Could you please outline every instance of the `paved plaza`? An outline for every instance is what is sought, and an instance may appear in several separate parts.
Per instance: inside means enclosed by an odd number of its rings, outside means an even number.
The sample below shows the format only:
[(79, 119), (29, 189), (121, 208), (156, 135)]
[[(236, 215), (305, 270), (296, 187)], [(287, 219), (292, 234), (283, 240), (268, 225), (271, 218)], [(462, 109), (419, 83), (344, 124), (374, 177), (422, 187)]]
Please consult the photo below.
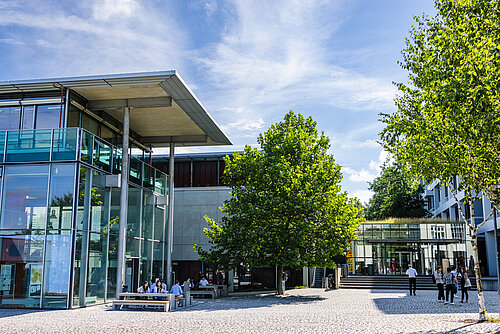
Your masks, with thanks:
[[(271, 294), (256, 296), (235, 296), (214, 300), (198, 301), (195, 306), (172, 312), (122, 310), (124, 311), (112, 311), (109, 305), (96, 306), (75, 310), (47, 311), (35, 310), (0, 310), (0, 333), (116, 333), (120, 332), (133, 333), (310, 333), (440, 333), (444, 332), (457, 333), (500, 333), (500, 323), (476, 323), (477, 315), (477, 299), (473, 293), (469, 304), (444, 305), (436, 301), (436, 291), (418, 291), (416, 296), (409, 297), (406, 292), (385, 290), (347, 290), (325, 291), (321, 289), (288, 290), (288, 296), (280, 297)], [(486, 292), (487, 307), (492, 315), (498, 315), (497, 292)]]

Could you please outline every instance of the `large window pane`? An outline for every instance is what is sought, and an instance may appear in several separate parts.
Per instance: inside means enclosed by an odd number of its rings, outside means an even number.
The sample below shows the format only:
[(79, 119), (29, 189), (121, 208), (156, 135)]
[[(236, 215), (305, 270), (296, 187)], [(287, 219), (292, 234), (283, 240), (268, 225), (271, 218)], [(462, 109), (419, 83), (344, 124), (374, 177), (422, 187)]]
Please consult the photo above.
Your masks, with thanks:
[(127, 237), (140, 237), (140, 230), (142, 218), (141, 215), (141, 205), (142, 193), (141, 189), (130, 186), (129, 187), (128, 202), (127, 225)]
[(81, 127), (96, 135), (99, 135), (99, 125), (96, 120), (88, 116), (87, 114), (83, 113), (82, 112), (81, 119)]
[(54, 129), (60, 127), (60, 115), (63, 115), (64, 111), (64, 105), (61, 110), (61, 105), (38, 105), (36, 108), (36, 129)]
[(18, 130), (19, 128), (21, 109), (20, 107), (0, 107), (0, 130)]
[(86, 286), (85, 281), (85, 269), (87, 266), (88, 232), (84, 232), (78, 231), (75, 239), (76, 241), (74, 257), (73, 280), (73, 297), (72, 306), (75, 307), (80, 306), (84, 306), (85, 298), (84, 299)]
[(92, 194), (92, 186), (91, 182), (92, 178), (92, 170), (89, 168), (80, 165), (79, 189), (78, 200), (78, 205), (77, 220), (76, 225), (78, 230), (89, 230), (90, 211)]
[(129, 181), (141, 186), (142, 184), (142, 172), (143, 162), (136, 158), (131, 156), (130, 159), (130, 166)]
[(2, 251), (0, 254), (0, 274), (2, 281), (2, 292), (0, 295), (0, 306), (5, 307), (19, 307), (36, 308), (40, 307), (40, 299), (42, 287), (43, 275), (42, 265), (43, 257), (43, 247), (44, 235), (24, 235), (22, 231), (9, 235), (0, 236), (0, 248)]
[(1, 131), (0, 132), (0, 162), (3, 162), (4, 157), (5, 143), (6, 133)]
[(153, 268), (152, 277), (155, 278), (159, 278), (163, 280), (164, 279), (163, 274), (163, 245), (165, 245), (161, 242), (153, 242)]
[(89, 245), (87, 278), (86, 297), (85, 305), (89, 305), (104, 302), (105, 294), (106, 276), (107, 262), (106, 258), (107, 250), (107, 235), (100, 233), (90, 233)]
[(110, 225), (109, 229), (110, 233), (114, 233), (117, 234), (119, 233), (119, 226), (120, 204), (120, 188), (111, 188), (111, 200), (110, 221)]
[(152, 243), (153, 242), (145, 240), (147, 241), (142, 241), (141, 246), (142, 244), (141, 261), (141, 270), (140, 281), (143, 282), (147, 280), (150, 281), (155, 278), (151, 276), (152, 262)]
[(82, 131), (81, 134), (82, 135), (81, 142), (81, 158), (80, 156), (81, 161), (91, 164), (92, 164), (93, 140), (93, 135), (85, 131)]
[(72, 229), (72, 218), (73, 198), (75, 183), (75, 164), (53, 164), (51, 168), (50, 193), (49, 198), (49, 218), (48, 229)]
[(155, 173), (156, 177), (155, 178), (155, 192), (156, 192), (162, 195), (165, 195), (165, 193), (167, 185), (167, 178), (166, 174), (159, 172), (161, 171), (156, 170)]
[(154, 210), (155, 204), (155, 195), (148, 191), (144, 190), (143, 207), (142, 231), (141, 237), (145, 239), (153, 239)]
[(67, 307), (67, 296), (69, 287), (68, 283), (70, 266), (71, 242), (71, 231), (48, 230), (46, 242), (45, 253), (43, 295), (42, 307), (47, 308), (56, 308), (61, 309)]
[(163, 208), (159, 207), (155, 207), (154, 228), (154, 237), (153, 239), (161, 241), (163, 241), (165, 228), (164, 229), (165, 215), (165, 211)]
[(110, 233), (109, 237), (108, 266), (107, 295), (107, 299), (110, 300), (115, 298), (116, 288), (117, 258), (118, 260), (118, 236)]
[(22, 131), (14, 131), (8, 132), (6, 162), (20, 162), (43, 161), (49, 161), (50, 157), (51, 139), (51, 130), (26, 130)]
[(0, 225), (0, 229), (45, 229), (45, 225), (47, 217), (47, 198), (48, 176), (49, 165), (18, 165), (16, 166), (6, 166), (4, 176), (4, 187), (2, 199)]
[(101, 232), (108, 233), (109, 215), (109, 203), (110, 189), (105, 187), (105, 175), (98, 172), (94, 171), (92, 177), (91, 203), (91, 207), (90, 230), (94, 232)]

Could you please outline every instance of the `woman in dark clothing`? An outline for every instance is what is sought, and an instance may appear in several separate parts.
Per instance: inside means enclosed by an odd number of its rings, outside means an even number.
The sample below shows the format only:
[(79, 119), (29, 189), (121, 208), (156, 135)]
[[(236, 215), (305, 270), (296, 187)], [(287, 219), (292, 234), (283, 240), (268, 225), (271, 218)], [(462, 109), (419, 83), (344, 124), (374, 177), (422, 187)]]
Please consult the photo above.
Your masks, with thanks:
[(471, 283), (466, 270), (465, 268), (462, 268), (463, 272), (462, 273), (462, 277), (460, 282), (462, 294), (461, 295), (461, 303), (463, 303), (464, 301), (464, 294), (466, 298), (465, 301), (467, 304), (468, 302), (468, 289), (470, 288), (471, 284)]

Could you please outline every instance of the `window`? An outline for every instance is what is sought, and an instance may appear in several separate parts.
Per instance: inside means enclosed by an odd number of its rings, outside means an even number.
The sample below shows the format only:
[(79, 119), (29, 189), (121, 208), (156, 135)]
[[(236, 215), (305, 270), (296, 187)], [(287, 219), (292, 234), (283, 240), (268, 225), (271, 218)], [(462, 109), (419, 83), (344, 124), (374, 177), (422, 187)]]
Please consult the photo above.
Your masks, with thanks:
[(61, 105), (38, 105), (36, 108), (36, 129), (48, 129), (59, 128), (61, 124), (60, 123), (60, 117), (62, 113)]
[(19, 128), (21, 109), (20, 107), (0, 107), (0, 131), (5, 130), (18, 130)]

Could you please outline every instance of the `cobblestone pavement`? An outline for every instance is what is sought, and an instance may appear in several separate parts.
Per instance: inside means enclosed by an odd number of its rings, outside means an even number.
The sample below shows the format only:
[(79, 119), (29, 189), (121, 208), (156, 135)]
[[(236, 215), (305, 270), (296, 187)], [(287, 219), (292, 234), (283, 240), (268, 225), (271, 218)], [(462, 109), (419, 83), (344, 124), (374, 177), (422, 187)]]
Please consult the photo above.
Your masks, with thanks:
[[(174, 312), (128, 310), (114, 311), (107, 305), (96, 306), (74, 310), (49, 311), (19, 310), (0, 310), (0, 333), (66, 333), (70, 332), (87, 333), (204, 333), (402, 333), (472, 333), (500, 333), (500, 323), (476, 323), (477, 315), (477, 298), (473, 292), (468, 304), (443, 305), (436, 300), (437, 291), (419, 291), (416, 296), (408, 296), (405, 291), (385, 290), (347, 290), (325, 291), (320, 289), (288, 290), (288, 295), (283, 297), (271, 295), (231, 297), (197, 302), (195, 306)], [(498, 301), (496, 292), (485, 292), (487, 308), (492, 315), (498, 316)]]

